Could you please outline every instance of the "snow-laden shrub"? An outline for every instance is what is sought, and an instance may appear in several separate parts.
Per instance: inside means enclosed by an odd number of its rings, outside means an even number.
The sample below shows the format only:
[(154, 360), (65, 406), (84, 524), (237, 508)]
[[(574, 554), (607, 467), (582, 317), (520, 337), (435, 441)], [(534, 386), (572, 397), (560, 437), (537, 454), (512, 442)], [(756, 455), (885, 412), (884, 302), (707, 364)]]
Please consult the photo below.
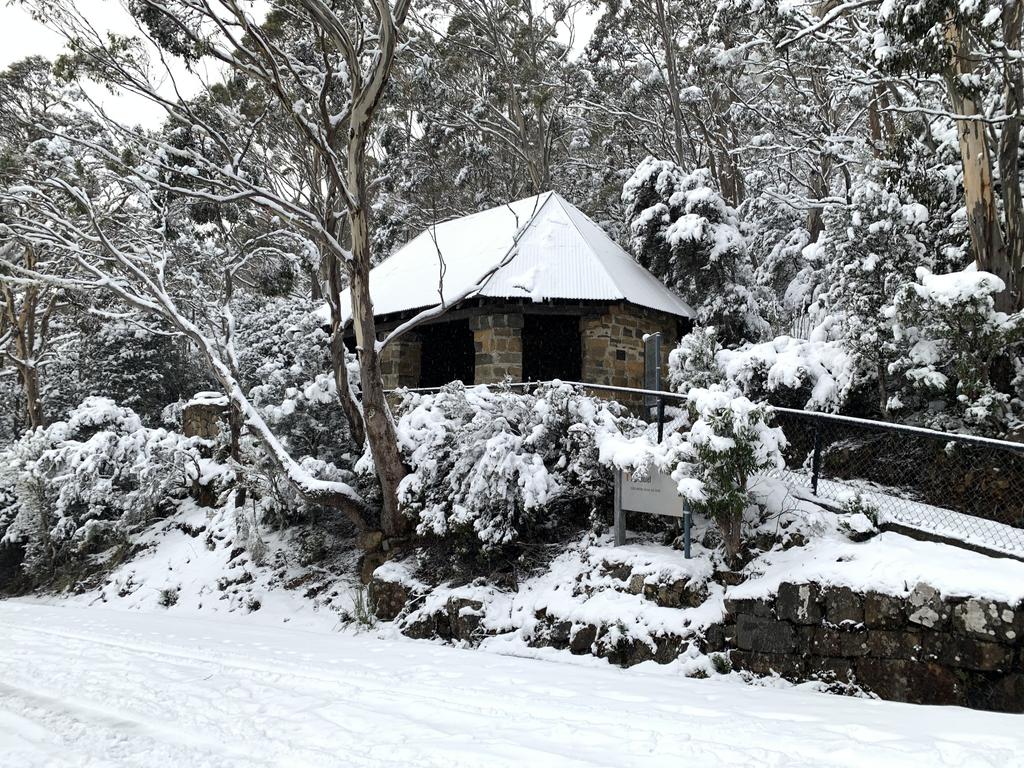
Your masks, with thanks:
[(669, 434), (662, 443), (652, 443), (648, 434), (635, 439), (612, 433), (601, 437), (600, 458), (603, 463), (643, 473), (653, 465), (670, 474), (681, 496), (689, 501), (694, 511), (714, 520), (721, 530), (727, 559), (734, 563), (741, 552), (743, 513), (753, 502), (748, 487), (749, 478), (759, 472), (784, 466), (782, 451), (787, 443), (781, 428), (771, 426), (772, 410), (770, 406), (752, 401), (738, 392), (718, 385), (705, 388), (692, 387), (687, 393), (685, 430)]
[(953, 402), (954, 407), (933, 417), (932, 422), (939, 427), (955, 426), (952, 421), (959, 418), (966, 426), (985, 431), (999, 431), (1005, 427), (1009, 411), (1010, 394), (998, 390), (992, 383), (992, 367), (998, 356), (1010, 353), (1014, 345), (1024, 341), (1024, 314), (1008, 315), (994, 310), (994, 296), (1006, 288), (1003, 280), (985, 271), (967, 270), (938, 275), (921, 266), (917, 271), (917, 280), (904, 288), (897, 300), (898, 309), (896, 334), (906, 345), (906, 378), (919, 390), (923, 390), (932, 397), (944, 396)]
[(162, 411), (168, 404), (211, 386), (210, 378), (194, 351), (182, 339), (149, 331), (125, 320), (104, 318), (81, 314), (69, 314), (60, 318), (57, 325), (50, 328), (55, 340), (42, 371), (41, 383), (47, 421), (62, 419), (88, 397), (108, 397), (138, 414), (147, 426), (160, 426)]
[(738, 214), (713, 187), (710, 173), (705, 168), (688, 173), (673, 162), (649, 157), (642, 161), (624, 187), (622, 196), (631, 225), (631, 245), (638, 261), (667, 285), (682, 295), (696, 310), (698, 324), (716, 326), (725, 342), (759, 338), (767, 329), (752, 289), (754, 277), (746, 240), (741, 232)]
[(838, 341), (828, 339), (826, 328), (817, 329), (810, 340), (781, 336), (767, 342), (743, 344), (733, 349), (722, 349), (713, 328), (697, 328), (682, 338), (678, 347), (670, 353), (668, 379), (672, 391), (684, 393), (693, 387), (703, 388), (717, 383), (737, 389), (752, 400), (766, 400), (776, 405), (824, 411), (839, 411), (847, 402), (856, 384), (856, 365), (852, 354)]
[(680, 493), (693, 504), (694, 509), (715, 520), (721, 529), (728, 559), (735, 561), (741, 550), (743, 512), (751, 503), (748, 487), (748, 479), (757, 472), (784, 467), (782, 452), (787, 442), (780, 428), (770, 426), (772, 412), (769, 406), (751, 401), (746, 397), (718, 386), (703, 389), (694, 387), (686, 394), (690, 427), (668, 462), (673, 463), (672, 478), (677, 481)]
[(826, 217), (826, 259), (825, 277), (827, 292), (822, 301), (830, 314), (837, 317), (833, 335), (857, 362), (857, 378), (876, 384), (878, 411), (886, 415), (893, 405), (890, 399), (899, 385), (899, 373), (893, 368), (902, 355), (899, 340), (894, 334), (895, 299), (902, 287), (913, 279), (915, 269), (928, 256), (920, 237), (930, 219), (928, 210), (915, 201), (906, 199), (886, 189), (870, 176), (855, 179), (849, 207), (827, 209)]
[(766, 399), (777, 405), (833, 412), (841, 410), (847, 403), (858, 382), (854, 357), (839, 340), (828, 340), (826, 332), (812, 334), (809, 340), (783, 336), (758, 344), (745, 344), (735, 349), (723, 350), (715, 357), (726, 382), (741, 389), (746, 396), (756, 400)]
[(469, 549), (487, 552), (534, 536), (541, 529), (556, 529), (572, 511), (592, 511), (601, 499), (610, 498), (612, 474), (598, 463), (597, 437), (602, 433), (638, 425), (616, 404), (591, 397), (568, 385), (553, 382), (527, 394), (500, 388), (448, 386), (435, 394), (407, 393), (399, 410), (398, 435), (412, 472), (402, 482), (399, 495), (404, 510), (416, 518), (419, 535), (458, 540)]
[(672, 350), (669, 355), (668, 372), (669, 389), (678, 392), (686, 392), (692, 387), (705, 387), (722, 382), (724, 377), (722, 370), (715, 359), (722, 350), (715, 327), (697, 327), (681, 338), (676, 349)]
[(340, 463), (350, 463), (345, 455), (355, 447), (348, 443), (349, 428), (339, 401), (331, 367), (329, 335), (315, 311), (316, 306), (306, 299), (282, 298), (241, 305), (238, 310), (236, 345), (240, 378), (252, 401), (293, 455), (315, 457)]
[(52, 576), (56, 568), (124, 541), (127, 533), (134, 526), (168, 511), (170, 501), (185, 493), (199, 458), (192, 441), (166, 430), (145, 428), (136, 414), (106, 398), (88, 398), (70, 413), (68, 420), (29, 432), (0, 454), (0, 504), (0, 541), (25, 549), (24, 569), (38, 582)]

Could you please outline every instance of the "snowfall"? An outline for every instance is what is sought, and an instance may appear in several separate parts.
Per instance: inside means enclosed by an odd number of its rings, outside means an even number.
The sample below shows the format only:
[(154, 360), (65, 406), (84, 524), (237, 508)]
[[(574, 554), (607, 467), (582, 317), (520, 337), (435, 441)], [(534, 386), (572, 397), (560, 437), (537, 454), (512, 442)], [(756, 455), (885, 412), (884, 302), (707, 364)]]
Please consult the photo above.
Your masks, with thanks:
[(1024, 766), (1024, 721), (1018, 716), (829, 695), (798, 687), (748, 686), (729, 679), (689, 679), (659, 668), (618, 669), (596, 659), (524, 658), (339, 629), (326, 620), (293, 627), (279, 617), (182, 615), (50, 601), (0, 601), (0, 765), (5, 766), (464, 766), (951, 766)]

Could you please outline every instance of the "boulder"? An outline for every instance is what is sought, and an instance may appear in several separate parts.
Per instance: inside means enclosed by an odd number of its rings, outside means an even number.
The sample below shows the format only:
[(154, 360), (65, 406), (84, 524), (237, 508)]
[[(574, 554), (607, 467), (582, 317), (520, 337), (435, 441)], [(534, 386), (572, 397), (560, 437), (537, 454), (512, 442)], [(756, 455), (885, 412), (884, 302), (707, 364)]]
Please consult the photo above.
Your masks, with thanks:
[(482, 621), (484, 616), (483, 605), (482, 601), (461, 597), (452, 596), (446, 601), (446, 608), (451, 638), (473, 644), (478, 643), (482, 632)]
[(402, 634), (413, 639), (431, 639), (436, 638), (451, 639), (450, 628), (447, 611), (419, 615), (404, 624), (401, 629)]
[(669, 664), (689, 649), (689, 642), (678, 636), (674, 635), (664, 635), (654, 637), (655, 644), (654, 659), (659, 664)]
[(370, 605), (376, 618), (381, 621), (392, 621), (399, 616), (414, 595), (410, 587), (398, 581), (390, 580), (385, 580), (375, 576), (371, 576), (368, 587), (368, 596)]
[(588, 624), (579, 627), (572, 634), (569, 641), (569, 649), (572, 654), (579, 655), (589, 653), (597, 637), (597, 628), (593, 625)]
[(602, 562), (601, 569), (603, 574), (615, 579), (622, 581), (628, 581), (632, 575), (632, 571), (629, 565), (624, 563), (614, 563)]
[(605, 632), (596, 642), (596, 655), (606, 659), (611, 663), (626, 668), (655, 659), (654, 650), (642, 640), (613, 633)]
[(707, 598), (707, 587), (702, 583), (695, 584), (689, 578), (684, 579), (678, 579), (665, 583), (645, 583), (643, 587), (643, 593), (646, 598), (661, 607), (676, 608), (696, 607), (702, 604)]
[(701, 652), (707, 654), (724, 650), (726, 646), (726, 626), (716, 623), (704, 628), (703, 635), (698, 641)]

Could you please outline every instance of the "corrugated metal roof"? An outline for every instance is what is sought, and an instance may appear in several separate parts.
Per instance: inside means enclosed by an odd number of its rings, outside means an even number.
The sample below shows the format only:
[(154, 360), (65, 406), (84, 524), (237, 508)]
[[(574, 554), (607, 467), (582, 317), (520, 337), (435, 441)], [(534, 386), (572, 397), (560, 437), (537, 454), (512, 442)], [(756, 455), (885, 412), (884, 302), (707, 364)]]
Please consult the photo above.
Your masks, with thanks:
[[(370, 290), (376, 316), (438, 306), (442, 292), (446, 303), (454, 302), (469, 288), (476, 285), (490, 268), (510, 258), (473, 296), (512, 298), (624, 301), (679, 316), (694, 317), (693, 310), (617, 245), (598, 225), (556, 193), (549, 192), (430, 227), (370, 272)], [(342, 308), (351, 306), (347, 290), (342, 294)]]

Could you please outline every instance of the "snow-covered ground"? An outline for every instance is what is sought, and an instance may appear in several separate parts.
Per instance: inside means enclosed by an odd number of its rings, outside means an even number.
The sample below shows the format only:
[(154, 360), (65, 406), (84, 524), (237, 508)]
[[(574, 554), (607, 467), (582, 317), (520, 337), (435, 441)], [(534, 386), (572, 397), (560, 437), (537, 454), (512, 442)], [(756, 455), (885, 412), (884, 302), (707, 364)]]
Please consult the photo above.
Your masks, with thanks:
[(5, 768), (36, 766), (488, 766), (910, 766), (1011, 767), (1024, 765), (1024, 719), (1017, 716), (831, 696), (800, 689), (744, 686), (727, 679), (696, 680), (645, 667), (625, 671), (588, 658), (577, 664), (510, 657), (425, 643), (330, 631), (327, 627), (300, 630), (251, 615), (208, 618), (182, 614), (0, 601), (0, 764)]

